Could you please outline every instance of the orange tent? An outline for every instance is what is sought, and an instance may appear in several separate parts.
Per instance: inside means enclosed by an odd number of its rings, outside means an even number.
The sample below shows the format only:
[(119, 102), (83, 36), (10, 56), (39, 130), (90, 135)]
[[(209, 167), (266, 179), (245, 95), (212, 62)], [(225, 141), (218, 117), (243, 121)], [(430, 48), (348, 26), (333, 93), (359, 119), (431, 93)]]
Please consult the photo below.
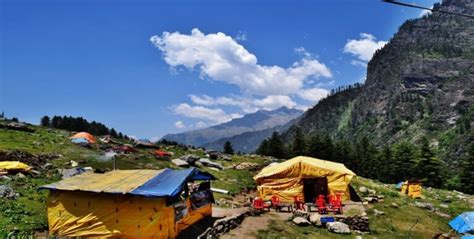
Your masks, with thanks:
[(75, 133), (72, 137), (70, 137), (71, 139), (78, 138), (84, 138), (90, 143), (96, 143), (96, 138), (92, 135), (86, 132)]

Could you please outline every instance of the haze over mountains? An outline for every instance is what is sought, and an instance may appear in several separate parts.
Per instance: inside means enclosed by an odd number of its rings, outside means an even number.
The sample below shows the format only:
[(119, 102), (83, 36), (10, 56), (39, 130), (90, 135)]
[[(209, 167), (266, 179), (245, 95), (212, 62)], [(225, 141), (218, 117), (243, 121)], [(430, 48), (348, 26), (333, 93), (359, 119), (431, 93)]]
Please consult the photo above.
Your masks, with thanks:
[[(188, 145), (192, 145), (200, 147), (205, 146), (211, 146), (212, 149), (221, 150), (223, 143), (219, 147), (215, 147), (216, 143), (213, 142), (239, 135), (245, 133), (258, 132), (282, 126), (301, 115), (303, 111), (295, 109), (291, 109), (286, 107), (282, 107), (272, 111), (264, 110), (260, 110), (254, 113), (245, 115), (241, 118), (237, 118), (225, 123), (206, 128), (175, 134), (170, 134), (166, 135), (161, 139), (171, 140)], [(240, 148), (234, 148), (238, 152)], [(251, 152), (246, 150), (245, 152)]]

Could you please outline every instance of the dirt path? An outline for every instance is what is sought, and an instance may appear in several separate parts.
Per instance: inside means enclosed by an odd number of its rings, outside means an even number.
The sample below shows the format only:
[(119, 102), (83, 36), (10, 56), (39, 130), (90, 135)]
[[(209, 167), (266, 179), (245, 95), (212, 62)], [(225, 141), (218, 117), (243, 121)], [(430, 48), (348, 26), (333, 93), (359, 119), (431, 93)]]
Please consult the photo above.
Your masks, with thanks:
[(268, 212), (256, 217), (246, 217), (240, 226), (230, 231), (226, 234), (220, 237), (224, 239), (247, 239), (256, 238), (255, 236), (259, 230), (263, 230), (268, 228), (271, 219), (283, 220), (287, 220), (291, 215), (290, 213), (279, 213), (271, 211), (273, 212)]

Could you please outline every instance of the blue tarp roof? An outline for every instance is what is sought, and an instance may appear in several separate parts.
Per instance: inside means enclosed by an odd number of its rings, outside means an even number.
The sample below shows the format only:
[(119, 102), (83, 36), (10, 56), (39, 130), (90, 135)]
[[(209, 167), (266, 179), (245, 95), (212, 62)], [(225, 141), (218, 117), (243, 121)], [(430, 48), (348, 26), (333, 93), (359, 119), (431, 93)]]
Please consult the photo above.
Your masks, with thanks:
[(451, 221), (450, 220), (449, 224), (456, 232), (461, 233), (474, 233), (474, 211), (470, 211), (472, 212), (465, 212), (459, 215)]
[(85, 144), (89, 144), (89, 141), (85, 138), (74, 138), (70, 140), (72, 143)]
[(40, 189), (71, 191), (78, 191), (98, 193), (123, 194), (129, 194), (148, 197), (173, 197), (179, 194), (188, 181), (197, 180), (213, 180), (216, 178), (209, 173), (203, 172), (195, 168), (190, 168), (182, 170), (173, 170), (169, 169), (157, 170), (120, 170), (108, 172), (103, 174), (91, 173), (87, 173), (74, 176), (52, 184), (42, 186)]
[(209, 173), (202, 172), (195, 168), (191, 168), (183, 170), (173, 170), (167, 169), (144, 184), (136, 189), (130, 192), (129, 194), (145, 196), (150, 197), (163, 197), (167, 196), (174, 197), (180, 192), (187, 181), (192, 180), (213, 180), (216, 178)]

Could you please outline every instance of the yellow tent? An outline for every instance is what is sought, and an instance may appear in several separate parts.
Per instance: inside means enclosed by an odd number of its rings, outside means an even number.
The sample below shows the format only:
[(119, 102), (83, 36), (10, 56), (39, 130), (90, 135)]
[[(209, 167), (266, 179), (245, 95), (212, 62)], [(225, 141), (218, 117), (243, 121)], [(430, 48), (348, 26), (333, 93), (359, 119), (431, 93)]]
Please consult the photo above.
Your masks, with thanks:
[(211, 180), (215, 178), (211, 175), (200, 171), (194, 168), (183, 170), (122, 170), (109, 172), (104, 174), (86, 173), (69, 178), (40, 188), (50, 190), (47, 204), (48, 212), (49, 231), (53, 235), (69, 237), (128, 238), (174, 238), (182, 231), (199, 220), (212, 214), (212, 196), (209, 183), (192, 184), (196, 187), (188, 187), (188, 183), (195, 180)]
[(324, 195), (342, 193), (345, 200), (350, 199), (349, 184), (355, 173), (348, 169), (342, 164), (303, 156), (299, 156), (289, 160), (273, 165), (268, 166), (262, 169), (254, 178), (258, 186), (258, 190), (259, 196), (265, 199), (270, 199), (272, 195), (277, 195), (284, 201), (291, 202), (295, 196), (299, 196), (305, 199), (306, 202), (314, 202), (314, 198), (321, 194)]
[(420, 182), (414, 181), (406, 181), (402, 184), (401, 189), (401, 193), (404, 194), (408, 195), (409, 197), (416, 198), (421, 198), (421, 196), (422, 186)]
[(31, 169), (28, 165), (18, 161), (0, 161), (0, 171), (22, 171), (20, 172), (26, 171), (30, 171)]

